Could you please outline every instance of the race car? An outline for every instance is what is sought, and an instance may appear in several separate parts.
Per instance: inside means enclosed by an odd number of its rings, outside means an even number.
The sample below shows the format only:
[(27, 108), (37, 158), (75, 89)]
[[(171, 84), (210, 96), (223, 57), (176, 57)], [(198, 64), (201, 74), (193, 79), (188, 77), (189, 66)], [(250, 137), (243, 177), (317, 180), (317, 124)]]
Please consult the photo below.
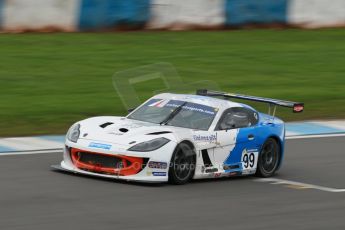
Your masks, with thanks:
[[(274, 116), (277, 106), (293, 108), (293, 112), (301, 112), (305, 109), (303, 103), (278, 100), (274, 99), (227, 93), (203, 89), (197, 91), (196, 95), (165, 93), (159, 94), (149, 99), (124, 117), (108, 116), (95, 117), (80, 121), (71, 126), (66, 136), (63, 159), (60, 165), (52, 166), (57, 169), (94, 176), (144, 182), (169, 182), (173, 184), (184, 184), (192, 179), (213, 178), (247, 175), (257, 175), (263, 177), (270, 177), (277, 171), (282, 164), (284, 152), (285, 130), (284, 122)], [(246, 104), (230, 101), (231, 98), (267, 103), (269, 107), (268, 114), (261, 113)]]

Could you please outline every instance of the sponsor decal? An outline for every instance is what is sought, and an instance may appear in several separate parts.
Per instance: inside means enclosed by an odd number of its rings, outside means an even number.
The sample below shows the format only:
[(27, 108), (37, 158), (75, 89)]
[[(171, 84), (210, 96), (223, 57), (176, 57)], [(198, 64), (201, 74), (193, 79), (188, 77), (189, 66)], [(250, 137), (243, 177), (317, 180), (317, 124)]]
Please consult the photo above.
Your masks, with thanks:
[[(216, 114), (217, 110), (213, 107), (208, 106), (195, 103), (189, 102), (187, 104), (182, 107), (182, 109), (187, 110), (193, 111), (201, 113), (208, 115), (213, 116)], [(180, 106), (180, 105), (184, 103), (184, 101), (172, 100), (171, 100), (164, 106), (169, 107), (176, 108)]]
[(215, 178), (219, 178), (221, 175), (221, 173), (215, 173), (214, 176)]
[(113, 132), (109, 132), (109, 134), (115, 135), (119, 135), (118, 136), (125, 134), (123, 133), (119, 133)]
[(153, 107), (160, 107), (160, 108), (165, 106), (168, 102), (168, 101), (163, 99), (163, 100), (154, 101), (154, 102), (149, 104), (148, 106)]
[[(217, 113), (219, 109), (213, 107), (200, 104), (191, 102), (187, 102), (182, 108), (184, 110), (188, 110), (198, 112), (209, 116), (213, 116)], [(145, 103), (145, 106), (151, 107), (164, 108), (162, 107), (172, 108), (174, 109), (186, 102), (184, 101), (178, 100), (158, 99), (152, 99)]]
[(213, 134), (207, 135), (193, 135), (194, 142), (195, 141), (207, 142), (212, 143), (217, 143), (217, 133)]
[(241, 175), (241, 172), (237, 171), (233, 172), (231, 172), (227, 175), (232, 176), (237, 176)]
[(148, 106), (152, 105), (153, 106), (152, 104), (156, 103), (163, 100), (164, 99), (152, 99), (150, 100), (143, 105)]
[(167, 168), (167, 164), (168, 163), (164, 162), (151, 161), (148, 163), (148, 167), (150, 168), (165, 169)]
[(166, 172), (152, 172), (152, 175), (155, 176), (166, 176)]
[(101, 149), (110, 150), (110, 149), (112, 146), (113, 145), (100, 143), (92, 142), (91, 142), (88, 147), (92, 148), (96, 148)]

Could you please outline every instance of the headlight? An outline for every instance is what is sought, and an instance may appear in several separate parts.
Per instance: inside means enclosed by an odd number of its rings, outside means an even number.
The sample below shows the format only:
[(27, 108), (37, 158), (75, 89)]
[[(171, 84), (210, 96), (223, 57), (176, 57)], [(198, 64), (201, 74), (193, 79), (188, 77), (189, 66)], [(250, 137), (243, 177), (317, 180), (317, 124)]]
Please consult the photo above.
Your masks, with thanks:
[(72, 126), (69, 130), (66, 136), (69, 141), (74, 142), (76, 143), (79, 137), (80, 133), (80, 124), (76, 124)]
[(130, 151), (136, 151), (145, 152), (152, 151), (158, 149), (168, 143), (171, 140), (164, 138), (158, 138), (156, 139), (155, 139), (148, 141), (137, 144), (128, 149)]

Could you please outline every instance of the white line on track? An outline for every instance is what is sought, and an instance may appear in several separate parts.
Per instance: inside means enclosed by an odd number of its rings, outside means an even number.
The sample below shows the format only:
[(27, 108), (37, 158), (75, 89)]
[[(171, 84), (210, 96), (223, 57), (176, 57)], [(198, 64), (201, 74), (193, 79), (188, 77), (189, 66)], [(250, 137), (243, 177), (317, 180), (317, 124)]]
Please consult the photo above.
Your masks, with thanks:
[(297, 188), (302, 189), (314, 189), (323, 191), (327, 192), (338, 193), (345, 192), (345, 189), (340, 189), (327, 187), (316, 185), (305, 183), (287, 180), (280, 179), (276, 178), (259, 178), (261, 179), (256, 179), (253, 181), (262, 182), (267, 182), (273, 184), (281, 184), (285, 185), (294, 186)]
[(23, 155), (38, 154), (55, 153), (62, 153), (63, 149), (61, 148), (57, 148), (59, 149), (44, 149), (40, 150), (24, 151), (18, 151), (4, 152), (0, 152), (0, 156), (18, 155)]
[(64, 143), (47, 140), (41, 138), (35, 137), (16, 137), (12, 138), (6, 138), (0, 139), (0, 146), (6, 147), (11, 149), (15, 149), (17, 151), (22, 151), (46, 149), (50, 149), (63, 148), (63, 144)]
[(286, 136), (287, 141), (289, 139), (302, 139), (315, 138), (332, 137), (340, 137), (345, 136), (345, 133), (339, 133), (337, 134), (328, 134), (312, 135), (307, 135), (291, 136)]

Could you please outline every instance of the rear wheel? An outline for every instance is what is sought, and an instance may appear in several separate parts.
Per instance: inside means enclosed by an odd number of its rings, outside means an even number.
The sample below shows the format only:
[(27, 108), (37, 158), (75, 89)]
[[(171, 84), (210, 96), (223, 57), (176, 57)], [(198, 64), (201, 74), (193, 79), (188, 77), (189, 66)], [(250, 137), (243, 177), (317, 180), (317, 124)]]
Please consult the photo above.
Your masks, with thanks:
[(172, 156), (171, 162), (169, 170), (169, 181), (170, 183), (179, 185), (184, 184), (191, 180), (194, 174), (195, 169), (196, 155), (193, 149), (188, 144), (184, 143), (180, 143), (176, 148)]
[(256, 175), (263, 177), (269, 177), (273, 176), (276, 171), (278, 167), (281, 155), (281, 150), (280, 146), (275, 139), (269, 137), (263, 145), (260, 153), (259, 156)]

